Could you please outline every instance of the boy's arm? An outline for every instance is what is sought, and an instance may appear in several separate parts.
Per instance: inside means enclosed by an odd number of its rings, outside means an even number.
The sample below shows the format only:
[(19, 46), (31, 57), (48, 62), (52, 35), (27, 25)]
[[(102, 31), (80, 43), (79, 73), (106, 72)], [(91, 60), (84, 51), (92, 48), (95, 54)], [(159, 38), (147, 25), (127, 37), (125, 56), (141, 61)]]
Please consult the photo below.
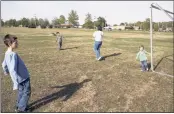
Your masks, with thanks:
[(104, 35), (102, 31), (101, 33), (102, 37)]
[(93, 34), (93, 38), (95, 38), (95, 31)]
[(6, 63), (5, 60), (4, 60), (2, 64), (3, 72), (4, 70), (4, 75), (8, 75), (9, 73), (9, 71)]
[(146, 54), (150, 55), (150, 53), (145, 50), (144, 51)]
[(139, 57), (139, 53), (138, 51), (136, 58), (137, 61)]
[(19, 75), (17, 73), (17, 54), (15, 53), (11, 56), (10, 61), (10, 74), (12, 79), (14, 83), (14, 85), (13, 90), (19, 89), (18, 88), (18, 82), (17, 78)]

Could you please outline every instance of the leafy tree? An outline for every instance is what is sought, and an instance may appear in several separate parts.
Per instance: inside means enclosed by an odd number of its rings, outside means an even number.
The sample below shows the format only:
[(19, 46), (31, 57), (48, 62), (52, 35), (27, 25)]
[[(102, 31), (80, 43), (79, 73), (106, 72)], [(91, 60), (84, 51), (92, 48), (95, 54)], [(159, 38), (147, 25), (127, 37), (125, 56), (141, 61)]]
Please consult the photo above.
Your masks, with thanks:
[(99, 17), (98, 16), (97, 21), (94, 22), (96, 27), (97, 26), (105, 27), (106, 23), (106, 22), (105, 18), (101, 17)]
[(64, 24), (66, 21), (66, 19), (64, 15), (60, 15), (59, 19), (59, 23), (62, 24)]
[(86, 15), (85, 22), (83, 25), (84, 28), (89, 28), (90, 29), (94, 28), (94, 23), (92, 22), (92, 18), (91, 14), (87, 13), (89, 14)]
[(88, 14), (86, 14), (85, 22), (93, 21), (92, 20), (92, 16), (89, 12)]
[(145, 31), (150, 30), (150, 19), (148, 18), (143, 22), (142, 26), (143, 30), (147, 30)]
[(1, 26), (4, 26), (4, 22), (1, 18)]
[(75, 27), (78, 23), (79, 18), (76, 11), (72, 10), (71, 11), (69, 14), (69, 18), (68, 16), (69, 23), (74, 25)]
[(60, 24), (59, 21), (59, 19), (58, 18), (54, 18), (52, 21), (52, 24), (54, 27)]
[(124, 23), (120, 23), (120, 26), (124, 26), (126, 24)]
[(21, 21), (22, 26), (24, 27), (28, 27), (29, 25), (30, 20), (26, 18), (22, 18)]
[(36, 20), (33, 18), (31, 18), (29, 22), (29, 28), (36, 28)]
[(159, 29), (158, 23), (153, 23), (153, 27), (155, 31), (158, 31)]
[(83, 23), (83, 28), (87, 28), (91, 29), (94, 28), (94, 23), (91, 21), (86, 22), (84, 25)]

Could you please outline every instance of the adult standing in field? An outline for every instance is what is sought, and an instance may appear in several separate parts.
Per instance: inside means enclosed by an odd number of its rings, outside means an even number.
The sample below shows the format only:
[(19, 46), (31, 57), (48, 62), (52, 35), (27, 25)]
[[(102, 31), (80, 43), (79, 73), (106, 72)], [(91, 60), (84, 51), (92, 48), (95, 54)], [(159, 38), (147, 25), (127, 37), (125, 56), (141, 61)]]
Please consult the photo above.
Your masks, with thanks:
[(100, 56), (100, 49), (102, 45), (102, 41), (103, 37), (102, 27), (100, 26), (96, 29), (99, 29), (93, 33), (94, 40), (95, 40), (94, 45), (94, 49), (96, 56), (96, 58), (99, 62), (102, 58), (102, 56)]

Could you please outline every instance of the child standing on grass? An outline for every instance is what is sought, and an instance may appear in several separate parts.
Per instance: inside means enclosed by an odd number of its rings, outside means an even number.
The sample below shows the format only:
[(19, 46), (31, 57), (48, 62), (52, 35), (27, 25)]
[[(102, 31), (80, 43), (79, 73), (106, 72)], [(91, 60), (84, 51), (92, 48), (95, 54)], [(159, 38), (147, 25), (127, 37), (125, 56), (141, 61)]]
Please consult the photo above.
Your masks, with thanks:
[(7, 34), (4, 38), (4, 44), (8, 47), (6, 52), (5, 55), (3, 63), (2, 62), (2, 67), (5, 75), (10, 75), (13, 83), (13, 90), (18, 90), (18, 94), (16, 107), (15, 111), (18, 112), (26, 112), (28, 107), (27, 106), (30, 96), (31, 93), (30, 80), (29, 72), (28, 72), (27, 68), (22, 60), (16, 52), (14, 52), (14, 48), (15, 50), (18, 46), (18, 44), (17, 37), (13, 36), (14, 35)]
[(94, 39), (95, 41), (94, 45), (94, 49), (96, 56), (96, 58), (99, 62), (102, 58), (102, 56), (100, 56), (100, 49), (102, 45), (103, 35), (102, 28), (100, 25), (98, 28), (98, 31), (95, 31), (93, 34)]
[(61, 50), (62, 49), (61, 46), (62, 48), (62, 43), (63, 37), (58, 31), (56, 34), (56, 40), (58, 43), (58, 49)]
[(146, 71), (147, 70), (148, 72), (149, 68), (148, 70), (147, 60), (146, 53), (149, 54), (149, 53), (144, 50), (144, 46), (142, 44), (139, 48), (140, 50), (137, 54), (136, 59), (139, 59), (141, 64), (142, 70), (140, 71)]

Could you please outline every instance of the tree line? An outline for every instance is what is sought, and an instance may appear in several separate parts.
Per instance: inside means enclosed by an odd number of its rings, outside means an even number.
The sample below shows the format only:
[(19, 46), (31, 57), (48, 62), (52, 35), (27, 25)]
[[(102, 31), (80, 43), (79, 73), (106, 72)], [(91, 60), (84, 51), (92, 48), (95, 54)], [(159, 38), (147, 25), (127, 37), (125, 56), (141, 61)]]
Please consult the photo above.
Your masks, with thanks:
[[(56, 28), (60, 28), (62, 24), (70, 24), (73, 26), (71, 27), (79, 26), (79, 17), (76, 11), (75, 10), (71, 10), (69, 14), (67, 20), (64, 15), (60, 15), (59, 17), (55, 17), (50, 23), (48, 20), (49, 19), (35, 18), (25, 18), (25, 17), (19, 20), (14, 19), (10, 19), (6, 21), (3, 21), (1, 18), (1, 25), (3, 26), (14, 27), (23, 26), (21, 27), (36, 28), (38, 26), (42, 27), (40, 28), (44, 28), (48, 27), (51, 28), (55, 27)], [(108, 26), (107, 22), (105, 18), (100, 16), (95, 20), (93, 19), (91, 14), (87, 12), (84, 24), (81, 26), (84, 28), (92, 29), (100, 25), (101, 26), (103, 27)], [(124, 22), (120, 23), (120, 25), (133, 26), (138, 26), (141, 30), (145, 30), (146, 31), (150, 29), (150, 19), (148, 18), (143, 21), (144, 22), (139, 21), (135, 23), (130, 23)], [(173, 30), (173, 23), (172, 21), (170, 22), (162, 22), (156, 23), (158, 22), (153, 22), (153, 27), (156, 32), (157, 30), (158, 32), (159, 28), (166, 29), (168, 27), (172, 27)], [(117, 24), (113, 25), (116, 26), (117, 26)]]

